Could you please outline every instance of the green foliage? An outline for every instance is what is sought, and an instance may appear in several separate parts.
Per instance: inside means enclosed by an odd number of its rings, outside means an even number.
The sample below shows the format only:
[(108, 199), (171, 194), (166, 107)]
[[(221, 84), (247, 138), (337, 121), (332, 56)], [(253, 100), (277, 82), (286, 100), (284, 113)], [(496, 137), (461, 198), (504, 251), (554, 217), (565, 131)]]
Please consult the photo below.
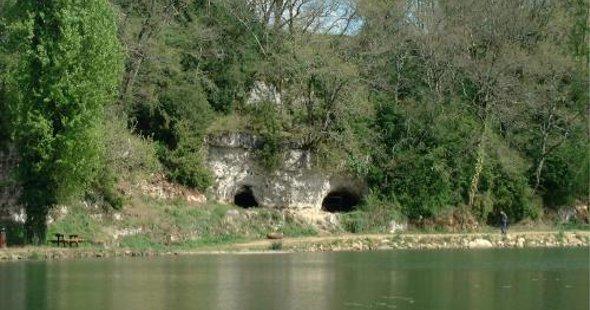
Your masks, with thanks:
[(168, 167), (168, 176), (173, 180), (184, 185), (203, 190), (207, 188), (211, 185), (212, 179), (210, 172), (203, 166), (202, 159), (203, 156), (200, 153), (196, 152), (187, 151), (183, 149), (171, 151), (164, 151), (165, 153), (161, 157), (162, 162)]
[(363, 211), (354, 211), (342, 215), (340, 219), (341, 225), (344, 230), (351, 233), (361, 233), (365, 231), (367, 226), (365, 217)]
[[(384, 199), (399, 204), (404, 214), (412, 219), (432, 217), (444, 209), (458, 204), (462, 198), (470, 171), (465, 160), (473, 160), (468, 157), (459, 159), (453, 154), (464, 153), (470, 146), (470, 132), (475, 126), (467, 116), (459, 122), (449, 119), (450, 113), (459, 112), (462, 106), (446, 106), (446, 113), (442, 113), (442, 107), (433, 109), (419, 105), (397, 105), (386, 99), (381, 98), (376, 101), (379, 106), (375, 125), (383, 147), (375, 150), (373, 167), (369, 171), (369, 182)], [(453, 118), (460, 118), (455, 114)]]
[(141, 250), (152, 249), (157, 250), (163, 248), (163, 244), (159, 242), (155, 241), (149, 237), (145, 235), (132, 235), (130, 236), (125, 236), (121, 241), (119, 245), (124, 248), (137, 249)]
[(125, 115), (121, 113), (117, 113), (118, 108), (109, 108), (106, 113), (105, 126), (105, 143), (108, 147), (105, 149), (104, 160), (104, 168), (99, 174), (86, 195), (86, 200), (99, 205), (112, 207), (119, 210), (123, 207), (124, 197), (118, 190), (119, 182), (130, 182), (134, 183), (140, 180), (149, 179), (151, 175), (157, 172), (161, 169), (153, 142), (135, 134), (127, 128), (127, 121)]
[(255, 132), (259, 133), (262, 139), (262, 146), (257, 150), (257, 154), (263, 166), (270, 171), (272, 171), (279, 167), (282, 162), (281, 136), (279, 118), (276, 110), (272, 103), (264, 102), (261, 104), (256, 106), (253, 111), (247, 112), (253, 115), (252, 120), (253, 121), (252, 128)]
[(155, 48), (150, 52), (160, 56), (148, 59), (139, 71), (139, 78), (135, 97), (124, 104), (128, 107), (131, 123), (142, 136), (152, 139), (160, 145), (158, 152), (159, 158), (167, 170), (170, 179), (185, 185), (201, 189), (207, 188), (211, 182), (209, 173), (203, 165), (203, 155), (200, 151), (206, 131), (214, 115), (204, 87), (209, 84), (203, 81), (204, 77), (200, 67), (194, 64), (197, 56), (192, 49), (199, 48), (200, 41), (193, 37), (199, 34), (190, 30), (199, 31), (198, 26), (193, 23), (178, 22), (163, 31), (159, 41), (154, 42)]
[(127, 128), (127, 120), (125, 115), (114, 108), (107, 110), (105, 124), (105, 144), (109, 146), (106, 150), (105, 158), (107, 174), (117, 175), (119, 180), (134, 180), (140, 178), (144, 178), (148, 175), (156, 172), (161, 169), (153, 141), (139, 136)]
[(590, 161), (589, 154), (590, 146), (587, 140), (581, 137), (570, 140), (547, 158), (542, 176), (542, 180), (541, 185), (544, 190), (543, 199), (548, 206), (554, 207), (574, 204), (575, 200), (584, 197), (588, 194), (588, 184), (590, 184)]
[(19, 176), (24, 188), (22, 199), (27, 208), (29, 226), (39, 231), (39, 239), (43, 239), (45, 214), (51, 205), (81, 194), (89, 188), (103, 167), (104, 141), (104, 107), (114, 99), (122, 66), (120, 46), (116, 36), (116, 25), (113, 13), (108, 1), (95, 1), (83, 5), (77, 1), (63, 0), (47, 4), (35, 1), (20, 1), (9, 4), (7, 12), (7, 38), (6, 53), (16, 60), (9, 65), (3, 76), (14, 127), (16, 141), (22, 161), (19, 167)]
[(205, 189), (211, 185), (210, 173), (205, 169), (202, 162), (203, 158), (200, 149), (204, 138), (204, 134), (212, 116), (210, 109), (205, 97), (198, 89), (189, 90), (185, 88), (174, 88), (164, 93), (160, 101), (162, 105), (159, 111), (164, 122), (160, 124), (160, 129), (156, 134), (164, 134), (169, 138), (161, 137), (161, 141), (167, 144), (167, 148), (163, 149), (160, 155), (161, 160), (168, 169), (171, 179), (191, 187)]
[[(47, 206), (86, 194), (90, 201), (121, 207), (124, 201), (116, 186), (123, 179), (143, 178), (163, 166), (170, 180), (205, 191), (213, 181), (204, 164), (203, 140), (208, 133), (246, 132), (259, 136), (263, 142), (256, 151), (260, 164), (270, 171), (280, 168), (286, 150), (294, 146), (310, 152), (316, 168), (331, 173), (351, 173), (366, 180), (372, 192), (363, 208), (342, 217), (348, 231), (375, 231), (401, 216), (417, 221), (452, 213), (459, 206), (483, 221), (493, 222), (501, 209), (514, 221), (538, 216), (541, 205), (557, 208), (586, 199), (590, 165), (588, 158), (588, 49), (587, 0), (576, 0), (523, 3), (506, 0), (487, 2), (448, 0), (433, 6), (427, 1), (354, 1), (353, 31), (337, 36), (338, 27), (326, 30), (337, 10), (303, 5), (301, 15), (290, 21), (288, 12), (259, 1), (222, 0), (216, 1), (110, 1), (120, 15), (118, 33), (108, 1), (103, 0), (84, 5), (74, 0), (60, 0), (49, 3), (9, 0), (0, 15), (0, 143), (15, 139), (21, 153), (20, 177), (25, 187), (23, 201), (30, 206), (30, 220), (42, 224)], [(230, 232), (220, 229), (222, 216), (215, 212), (173, 210), (170, 226), (196, 230), (203, 237), (182, 242), (216, 243), (243, 237), (239, 234), (245, 230), (263, 236), (267, 231), (241, 223)], [(287, 234), (315, 234), (314, 230), (292, 222), (278, 229)], [(279, 223), (276, 213), (261, 211), (252, 223)], [(155, 236), (129, 238), (129, 245), (163, 241)], [(117, 79), (121, 70), (120, 45), (127, 49), (122, 83)], [(119, 84), (119, 107), (103, 111), (115, 94)], [(212, 227), (205, 228), (180, 218), (184, 217)], [(285, 9), (294, 2), (284, 0)]]
[[(365, 21), (358, 38), (363, 76), (369, 81), (371, 96), (377, 111), (373, 128), (377, 136), (367, 180), (375, 193), (383, 200), (393, 202), (411, 219), (435, 216), (446, 209), (465, 205), (479, 220), (492, 222), (499, 211), (504, 209), (513, 221), (539, 216), (540, 196), (546, 205), (567, 205), (583, 197), (581, 187), (587, 191), (587, 147), (588, 136), (586, 127), (587, 93), (588, 83), (579, 77), (587, 75), (587, 55), (579, 56), (584, 44), (587, 10), (581, 10), (588, 1), (545, 3), (539, 6), (517, 5), (509, 1), (489, 2), (483, 5), (468, 1), (450, 1), (430, 9), (444, 24), (431, 25), (427, 13), (416, 20), (428, 32), (415, 29), (402, 12), (420, 9), (428, 3), (400, 3), (395, 5), (381, 1), (360, 1), (359, 10)], [(539, 35), (531, 35), (531, 29), (535, 29)], [(471, 29), (469, 33), (464, 32), (466, 25)]]
[[(0, 220), (0, 226), (6, 229), (7, 240), (8, 246), (17, 246), (24, 245), (26, 241), (26, 231), (24, 225), (20, 223), (17, 223), (11, 220)], [(6, 206), (0, 204), (0, 208), (5, 208)]]
[(386, 199), (381, 198), (377, 193), (369, 193), (362, 205), (352, 212), (340, 214), (340, 220), (342, 228), (347, 232), (356, 233), (386, 233), (392, 221), (396, 221), (397, 222), (403, 219), (402, 210), (400, 210), (399, 206)]
[[(11, 133), (12, 131), (10, 126), (10, 117), (9, 110), (8, 101), (4, 92), (4, 87), (0, 79), (0, 150), (4, 150), (7, 144), (11, 139)], [(2, 62), (0, 62), (0, 72), (3, 70), (1, 66)]]

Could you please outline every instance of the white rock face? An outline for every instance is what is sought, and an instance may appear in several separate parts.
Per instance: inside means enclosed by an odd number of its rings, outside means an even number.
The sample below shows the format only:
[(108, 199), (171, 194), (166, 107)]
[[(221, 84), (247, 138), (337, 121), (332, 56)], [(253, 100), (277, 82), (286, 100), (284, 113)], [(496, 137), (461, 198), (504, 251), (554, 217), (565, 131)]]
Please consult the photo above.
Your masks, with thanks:
[(249, 97), (246, 104), (255, 105), (265, 102), (277, 105), (282, 105), (282, 96), (275, 86), (269, 85), (263, 82), (259, 81), (254, 83), (254, 85), (250, 92)]
[(210, 193), (219, 201), (227, 203), (233, 203), (235, 195), (246, 187), (250, 189), (259, 206), (273, 208), (304, 208), (321, 209), (323, 199), (332, 191), (345, 191), (359, 198), (363, 196), (366, 190), (366, 185), (361, 180), (345, 174), (337, 173), (328, 173), (312, 169), (310, 152), (299, 149), (295, 146), (286, 151), (283, 164), (273, 172), (268, 172), (258, 164), (255, 154), (256, 148), (262, 146), (262, 141), (257, 137), (247, 134), (228, 134), (209, 138), (207, 142), (208, 154), (207, 163), (214, 176), (214, 184)]

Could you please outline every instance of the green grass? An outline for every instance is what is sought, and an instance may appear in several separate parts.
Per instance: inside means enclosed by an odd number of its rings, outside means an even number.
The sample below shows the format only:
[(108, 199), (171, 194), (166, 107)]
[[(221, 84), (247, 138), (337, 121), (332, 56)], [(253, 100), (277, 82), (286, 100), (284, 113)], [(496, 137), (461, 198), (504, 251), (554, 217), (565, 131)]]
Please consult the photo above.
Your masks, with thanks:
[(164, 246), (161, 242), (157, 242), (150, 238), (146, 235), (134, 235), (132, 236), (127, 236), (122, 239), (119, 245), (124, 248), (136, 249), (140, 249), (144, 250), (146, 249), (161, 250)]
[(312, 226), (308, 225), (306, 225), (288, 224), (278, 229), (280, 233), (281, 232), (285, 235), (283, 236), (292, 237), (314, 236), (318, 235), (318, 233), (317, 229)]
[(565, 231), (574, 230), (581, 230), (586, 231), (590, 230), (590, 224), (588, 224), (574, 220), (573, 220), (566, 223), (561, 223), (556, 226), (560, 230), (567, 230)]

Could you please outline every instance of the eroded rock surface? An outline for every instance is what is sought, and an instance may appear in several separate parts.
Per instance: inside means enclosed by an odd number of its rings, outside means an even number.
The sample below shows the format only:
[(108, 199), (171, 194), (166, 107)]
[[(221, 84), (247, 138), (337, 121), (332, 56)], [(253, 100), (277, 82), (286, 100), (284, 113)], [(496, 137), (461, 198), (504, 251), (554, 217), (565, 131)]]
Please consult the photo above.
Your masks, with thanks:
[(363, 181), (343, 172), (328, 172), (315, 169), (312, 164), (312, 153), (301, 148), (295, 143), (285, 146), (284, 160), (278, 169), (269, 171), (260, 165), (255, 151), (263, 145), (264, 141), (258, 137), (249, 134), (235, 133), (209, 137), (206, 142), (208, 150), (207, 157), (207, 163), (214, 177), (214, 184), (210, 192), (217, 200), (227, 203), (234, 203), (237, 194), (250, 192), (258, 206), (274, 208), (309, 208), (320, 210), (324, 199), (332, 192), (342, 192), (348, 195), (341, 199), (345, 200), (350, 196), (360, 201), (366, 190), (366, 186)]

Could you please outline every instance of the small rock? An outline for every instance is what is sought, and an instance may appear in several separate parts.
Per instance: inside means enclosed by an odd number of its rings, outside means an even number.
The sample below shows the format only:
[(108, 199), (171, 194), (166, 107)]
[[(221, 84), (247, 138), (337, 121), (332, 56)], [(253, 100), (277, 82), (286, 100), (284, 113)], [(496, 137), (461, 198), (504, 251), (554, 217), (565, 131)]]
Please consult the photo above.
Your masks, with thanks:
[(470, 242), (469, 241), (468, 247), (471, 248), (489, 248), (493, 247), (493, 245), (489, 240), (483, 239), (476, 239)]
[(519, 248), (523, 248), (525, 245), (525, 239), (521, 237), (520, 236), (517, 240), (516, 246)]
[(283, 233), (277, 232), (274, 232), (267, 234), (267, 238), (270, 239), (275, 240), (279, 239), (283, 239), (284, 237)]
[(404, 231), (407, 229), (407, 223), (399, 223), (395, 221), (390, 221), (388, 225), (388, 232), (392, 234), (397, 232)]

